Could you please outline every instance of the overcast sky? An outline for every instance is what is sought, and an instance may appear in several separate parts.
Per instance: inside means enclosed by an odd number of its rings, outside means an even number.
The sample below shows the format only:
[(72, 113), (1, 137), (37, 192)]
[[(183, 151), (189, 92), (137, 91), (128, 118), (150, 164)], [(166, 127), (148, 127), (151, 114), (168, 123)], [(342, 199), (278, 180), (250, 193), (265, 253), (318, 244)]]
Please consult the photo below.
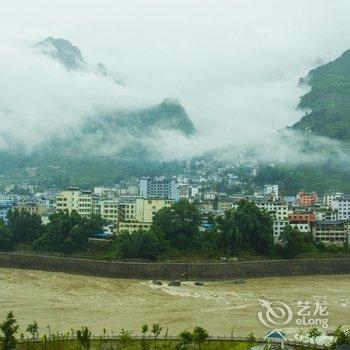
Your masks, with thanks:
[[(298, 79), (318, 64), (334, 59), (350, 47), (350, 1), (346, 0), (228, 0), (173, 0), (98, 0), (93, 1), (43, 0), (1, 0), (0, 21), (0, 131), (5, 132), (8, 138), (24, 144), (29, 149), (58, 132), (67, 133), (67, 126), (76, 126), (89, 113), (102, 109), (146, 106), (160, 102), (167, 97), (177, 98), (185, 108), (198, 130), (196, 138), (189, 142), (180, 138), (163, 152), (172, 153), (177, 157), (231, 144), (240, 145), (262, 140), (275, 131), (300, 119), (301, 113), (296, 110), (299, 98), (304, 92), (297, 87)], [(103, 62), (109, 71), (124, 82), (123, 88), (93, 74), (71, 74), (54, 62), (35, 53), (31, 45), (49, 36), (65, 38), (80, 48), (85, 60), (92, 64)], [(6, 147), (7, 141), (0, 139), (0, 147)]]

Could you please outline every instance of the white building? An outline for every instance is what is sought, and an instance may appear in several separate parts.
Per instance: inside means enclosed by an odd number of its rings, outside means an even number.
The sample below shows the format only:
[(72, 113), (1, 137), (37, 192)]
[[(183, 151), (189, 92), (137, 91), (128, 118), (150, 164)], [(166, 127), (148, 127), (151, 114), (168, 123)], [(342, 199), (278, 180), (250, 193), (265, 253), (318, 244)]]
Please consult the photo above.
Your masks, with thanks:
[(336, 210), (328, 209), (324, 208), (326, 209), (319, 209), (315, 211), (316, 222), (317, 221), (337, 221), (338, 219), (338, 211)]
[(8, 224), (8, 220), (7, 216), (8, 212), (11, 208), (11, 205), (7, 204), (0, 204), (0, 221), (2, 220), (6, 225)]
[(178, 201), (180, 197), (180, 193), (178, 185), (176, 179), (164, 179), (160, 180), (152, 178), (146, 177), (140, 180), (139, 184), (140, 192), (140, 196), (147, 199), (155, 198), (170, 199)]
[(271, 214), (278, 220), (287, 220), (289, 212), (288, 205), (284, 203), (272, 202), (264, 201), (260, 201), (255, 203), (259, 208), (260, 209), (265, 210)]
[(338, 214), (338, 219), (341, 220), (349, 220), (350, 218), (350, 196), (342, 196), (340, 197), (336, 197), (332, 198), (331, 208), (334, 210), (337, 210)]
[(343, 197), (343, 194), (341, 192), (338, 192), (334, 193), (328, 193), (324, 195), (323, 200), (323, 204), (328, 207), (331, 207), (333, 199), (335, 199)]
[(310, 223), (306, 222), (301, 223), (301, 222), (299, 223), (293, 223), (289, 224), (292, 225), (290, 226), (297, 229), (301, 232), (306, 233), (311, 232), (311, 228)]
[[(283, 202), (271, 202), (264, 200), (251, 200), (260, 210), (264, 210), (273, 216), (275, 220), (288, 220), (288, 216), (291, 212), (289, 209), (288, 205)], [(237, 202), (231, 205), (233, 209), (237, 209), (238, 208), (238, 204)]]
[(189, 199), (190, 195), (190, 188), (188, 183), (179, 183), (178, 188), (179, 186), (179, 198), (182, 199)]
[(216, 192), (208, 191), (210, 192), (205, 192), (203, 196), (203, 199), (206, 200), (214, 200), (216, 197), (217, 193)]
[(269, 196), (273, 195), (276, 199), (279, 198), (279, 186), (277, 185), (269, 184), (265, 184), (263, 188), (263, 195), (265, 196)]
[(190, 188), (190, 197), (192, 198), (196, 198), (199, 194), (199, 187), (195, 185), (192, 185)]
[(274, 220), (273, 223), (273, 227), (274, 241), (275, 243), (279, 240), (280, 236), (284, 229), (289, 223), (289, 221), (287, 220)]
[(61, 211), (67, 210), (70, 214), (73, 210), (83, 217), (90, 217), (92, 213), (101, 215), (101, 217), (114, 224), (118, 222), (118, 203), (114, 200), (103, 199), (90, 191), (80, 191), (78, 188), (72, 187), (65, 191), (61, 191), (56, 197), (56, 209)]

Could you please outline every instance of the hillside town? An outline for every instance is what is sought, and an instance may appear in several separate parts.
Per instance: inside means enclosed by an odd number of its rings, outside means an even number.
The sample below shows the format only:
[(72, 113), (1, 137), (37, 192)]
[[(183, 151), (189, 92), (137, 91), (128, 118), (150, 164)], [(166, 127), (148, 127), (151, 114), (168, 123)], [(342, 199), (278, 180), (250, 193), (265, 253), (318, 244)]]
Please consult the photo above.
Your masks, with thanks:
[(216, 185), (219, 177), (225, 176), (230, 186), (240, 185), (241, 181), (238, 176), (219, 169), (213, 170), (210, 164), (204, 163), (195, 177), (184, 174), (171, 177), (143, 177), (112, 186), (99, 186), (92, 189), (87, 189), (72, 187), (62, 190), (53, 189), (37, 192), (34, 185), (23, 184), (19, 187), (24, 194), (14, 194), (14, 186), (8, 185), (0, 196), (0, 219), (7, 223), (7, 215), (10, 208), (15, 208), (40, 215), (43, 224), (49, 223), (49, 216), (58, 211), (75, 211), (83, 217), (89, 218), (92, 213), (101, 215), (105, 223), (103, 232), (98, 233), (98, 237), (105, 238), (125, 231), (134, 232), (140, 230), (149, 230), (152, 225), (154, 215), (163, 208), (170, 207), (180, 200), (186, 200), (195, 204), (199, 209), (203, 218), (200, 230), (205, 231), (210, 230), (212, 225), (210, 218), (216, 218), (224, 215), (226, 211), (237, 208), (239, 202), (243, 199), (253, 202), (260, 209), (269, 213), (273, 219), (273, 227), (274, 241), (278, 242), (281, 234), (286, 226), (291, 226), (305, 233), (311, 233), (316, 242), (341, 246), (348, 243), (350, 234), (350, 195), (338, 192), (330, 192), (320, 196), (315, 192), (308, 193), (302, 190), (298, 191), (295, 195), (285, 195), (276, 184), (266, 184), (259, 188), (255, 187), (250, 195), (245, 191), (233, 193), (225, 190)]

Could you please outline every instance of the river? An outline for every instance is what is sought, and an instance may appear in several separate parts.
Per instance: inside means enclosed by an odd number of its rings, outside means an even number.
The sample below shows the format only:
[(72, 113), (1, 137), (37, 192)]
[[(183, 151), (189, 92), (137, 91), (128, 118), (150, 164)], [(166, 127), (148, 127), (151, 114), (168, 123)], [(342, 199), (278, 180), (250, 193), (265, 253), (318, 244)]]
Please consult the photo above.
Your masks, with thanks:
[(37, 320), (41, 331), (46, 333), (48, 324), (52, 332), (65, 331), (87, 325), (95, 335), (100, 335), (104, 327), (108, 333), (118, 334), (121, 328), (134, 330), (137, 335), (143, 324), (162, 323), (164, 331), (168, 327), (168, 334), (175, 334), (186, 328), (191, 329), (199, 325), (209, 330), (211, 335), (246, 335), (252, 331), (257, 335), (264, 335), (269, 328), (260, 323), (257, 312), (262, 311), (262, 316), (266, 323), (264, 308), (259, 304), (259, 299), (276, 303), (280, 301), (289, 306), (293, 313), (291, 321), (282, 325), (282, 318), (277, 320), (279, 322), (275, 328), (284, 329), (289, 335), (302, 326), (296, 324), (301, 307), (298, 302), (309, 302), (311, 306), (302, 312), (311, 312), (310, 316), (303, 317), (310, 326), (314, 319), (326, 320), (332, 329), (341, 324), (350, 327), (350, 275), (294, 277), (284, 277), (248, 279), (241, 284), (229, 282), (205, 282), (203, 286), (195, 286), (193, 282), (185, 282), (179, 287), (169, 287), (166, 282), (161, 286), (154, 286), (150, 281), (117, 279), (75, 275), (62, 273), (0, 268), (0, 314), (2, 319), (9, 310), (14, 312), (23, 333), (27, 324)]

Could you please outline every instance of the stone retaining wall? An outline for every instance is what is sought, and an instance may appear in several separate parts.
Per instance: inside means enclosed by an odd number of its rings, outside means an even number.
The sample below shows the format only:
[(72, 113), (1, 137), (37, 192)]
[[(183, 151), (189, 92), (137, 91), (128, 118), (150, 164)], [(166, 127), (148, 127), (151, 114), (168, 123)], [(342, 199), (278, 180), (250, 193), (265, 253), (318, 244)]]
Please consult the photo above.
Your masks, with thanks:
[(230, 280), (244, 278), (282, 276), (317, 275), (338, 274), (350, 274), (350, 259), (311, 259), (289, 260), (278, 260), (243, 262), (211, 263), (146, 263), (124, 262), (111, 262), (51, 256), (29, 255), (0, 252), (0, 267), (31, 269), (98, 276), (121, 278), (156, 279), (203, 280)]

